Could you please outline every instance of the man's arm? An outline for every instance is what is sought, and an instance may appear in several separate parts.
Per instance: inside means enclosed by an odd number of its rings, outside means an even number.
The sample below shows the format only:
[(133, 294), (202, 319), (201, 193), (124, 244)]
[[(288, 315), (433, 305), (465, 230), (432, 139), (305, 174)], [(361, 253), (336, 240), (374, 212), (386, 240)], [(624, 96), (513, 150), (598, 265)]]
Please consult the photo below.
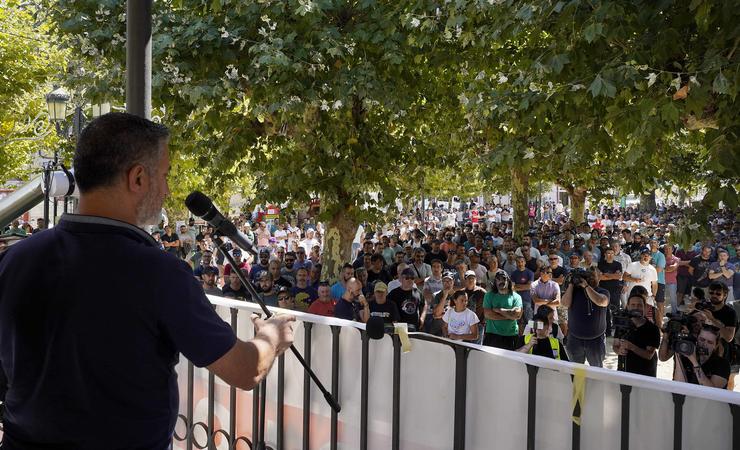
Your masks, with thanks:
[(648, 346), (644, 349), (639, 347), (626, 339), (621, 341), (623, 347), (626, 347), (627, 350), (646, 360), (651, 360), (656, 353), (657, 348)]
[(561, 302), (561, 306), (568, 308), (572, 305), (574, 287), (573, 283), (570, 283), (563, 294), (562, 293)]
[(489, 320), (508, 320), (508, 318), (504, 316), (500, 311), (499, 313), (499, 308), (484, 308), (484, 317)]
[(275, 359), (289, 348), (293, 341), (292, 322), (296, 321), (294, 316), (276, 315), (265, 321), (256, 317), (252, 319), (258, 334), (252, 339), (246, 342), (238, 339), (233, 347), (225, 355), (206, 367), (212, 372), (228, 384), (246, 390), (251, 390), (267, 375)]
[(704, 310), (703, 312), (706, 318), (705, 323), (709, 324), (715, 327), (719, 328), (719, 333), (721, 338), (727, 342), (731, 342), (735, 335), (736, 327), (734, 326), (728, 326), (716, 318), (710, 310)]
[(609, 299), (608, 295), (601, 294), (589, 285), (584, 281), (583, 284), (587, 285), (584, 289), (587, 296), (592, 302), (598, 306), (602, 307), (606, 307), (609, 303)]
[(657, 281), (653, 281), (652, 280), (651, 285), (652, 296), (655, 297), (657, 293), (658, 287), (658, 283)]
[(660, 345), (658, 354), (659, 360), (664, 362), (670, 359), (674, 355), (673, 351), (669, 348), (668, 344), (669, 338), (669, 334), (665, 333)]

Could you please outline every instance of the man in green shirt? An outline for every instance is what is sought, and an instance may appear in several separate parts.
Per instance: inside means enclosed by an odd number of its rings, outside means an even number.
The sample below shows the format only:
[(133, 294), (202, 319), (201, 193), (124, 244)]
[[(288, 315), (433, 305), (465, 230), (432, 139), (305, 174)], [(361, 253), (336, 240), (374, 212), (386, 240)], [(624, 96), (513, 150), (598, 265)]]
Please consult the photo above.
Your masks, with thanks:
[(517, 339), (519, 335), (518, 321), (522, 314), (522, 300), (519, 294), (513, 291), (512, 280), (506, 272), (500, 271), (494, 277), (495, 288), (485, 294), (483, 305), (486, 322), (485, 335), (483, 343), (485, 345), (514, 351), (517, 347)]

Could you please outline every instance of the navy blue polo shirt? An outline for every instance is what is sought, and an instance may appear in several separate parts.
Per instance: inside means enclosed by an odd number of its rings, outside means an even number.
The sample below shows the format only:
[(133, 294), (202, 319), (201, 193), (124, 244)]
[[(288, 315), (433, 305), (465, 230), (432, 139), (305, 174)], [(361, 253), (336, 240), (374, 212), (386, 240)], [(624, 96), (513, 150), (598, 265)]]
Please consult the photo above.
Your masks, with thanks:
[(165, 449), (171, 441), (178, 410), (178, 386), (174, 368), (180, 353), (200, 367), (213, 363), (233, 347), (237, 339), (229, 326), (218, 317), (186, 263), (157, 248), (157, 244), (147, 233), (133, 225), (105, 218), (65, 214), (57, 226), (19, 242), (0, 256), (0, 364), (8, 379), (4, 420), (4, 449), (71, 449), (132, 448)]

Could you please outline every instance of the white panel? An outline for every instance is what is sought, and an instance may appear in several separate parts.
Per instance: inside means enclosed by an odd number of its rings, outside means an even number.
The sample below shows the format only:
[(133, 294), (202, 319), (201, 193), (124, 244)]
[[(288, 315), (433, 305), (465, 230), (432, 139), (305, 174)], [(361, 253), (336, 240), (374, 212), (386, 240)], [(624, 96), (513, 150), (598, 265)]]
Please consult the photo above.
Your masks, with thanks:
[(338, 448), (347, 450), (360, 448), (361, 375), (362, 348), (361, 331), (348, 327), (342, 327), (340, 335), (340, 349), (339, 376), (340, 384), (339, 400), (342, 410), (338, 417)]
[[(412, 351), (402, 354), (401, 361), (400, 404), (400, 447), (407, 450), (422, 449), (450, 450), (453, 446), (455, 383), (455, 354), (451, 347), (437, 343), (420, 340), (412, 340)], [(469, 385), (469, 392), (478, 390)], [(431, 359), (428, 355), (435, 355)]]
[(477, 449), (493, 448), (510, 449), (524, 448), (526, 444), (527, 402), (527, 372), (524, 364), (472, 350), (468, 359), (468, 385), (466, 427), (466, 448)]
[(368, 449), (373, 450), (387, 450), (391, 448), (392, 422), (392, 373), (393, 351), (391, 336), (385, 336), (380, 340), (371, 340), (369, 352), (369, 387), (368, 410)]
[[(572, 448), (571, 442), (572, 434), (572, 423), (570, 411), (570, 404), (572, 397), (571, 379), (569, 375), (549, 369), (540, 368), (537, 375), (537, 396), (535, 422), (535, 448), (553, 450), (568, 450)], [(528, 399), (527, 393), (524, 398)]]

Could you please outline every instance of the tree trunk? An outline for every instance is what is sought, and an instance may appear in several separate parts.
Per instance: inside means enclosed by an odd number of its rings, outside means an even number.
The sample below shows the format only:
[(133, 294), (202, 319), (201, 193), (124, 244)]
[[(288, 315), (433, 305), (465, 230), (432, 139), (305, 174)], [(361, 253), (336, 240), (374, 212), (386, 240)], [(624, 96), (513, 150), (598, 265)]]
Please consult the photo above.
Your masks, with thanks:
[(515, 167), (511, 169), (512, 187), (512, 193), (511, 200), (513, 212), (513, 238), (518, 242), (520, 242), (529, 229), (528, 206), (529, 180), (529, 175), (522, 167)]
[(338, 211), (328, 222), (323, 242), (322, 263), (322, 280), (326, 280), (332, 283), (336, 281), (339, 277), (343, 264), (348, 263), (352, 263), (351, 259), (352, 251), (352, 243), (357, 231), (358, 224), (353, 220), (343, 211)]
[(640, 201), (641, 209), (646, 210), (652, 211), (656, 209), (656, 197), (654, 191), (650, 191), (649, 193), (643, 194), (640, 195)]
[(571, 219), (575, 221), (576, 224), (579, 225), (585, 221), (585, 204), (587, 193), (587, 189), (580, 187), (576, 187), (568, 190), (570, 196), (571, 206)]

